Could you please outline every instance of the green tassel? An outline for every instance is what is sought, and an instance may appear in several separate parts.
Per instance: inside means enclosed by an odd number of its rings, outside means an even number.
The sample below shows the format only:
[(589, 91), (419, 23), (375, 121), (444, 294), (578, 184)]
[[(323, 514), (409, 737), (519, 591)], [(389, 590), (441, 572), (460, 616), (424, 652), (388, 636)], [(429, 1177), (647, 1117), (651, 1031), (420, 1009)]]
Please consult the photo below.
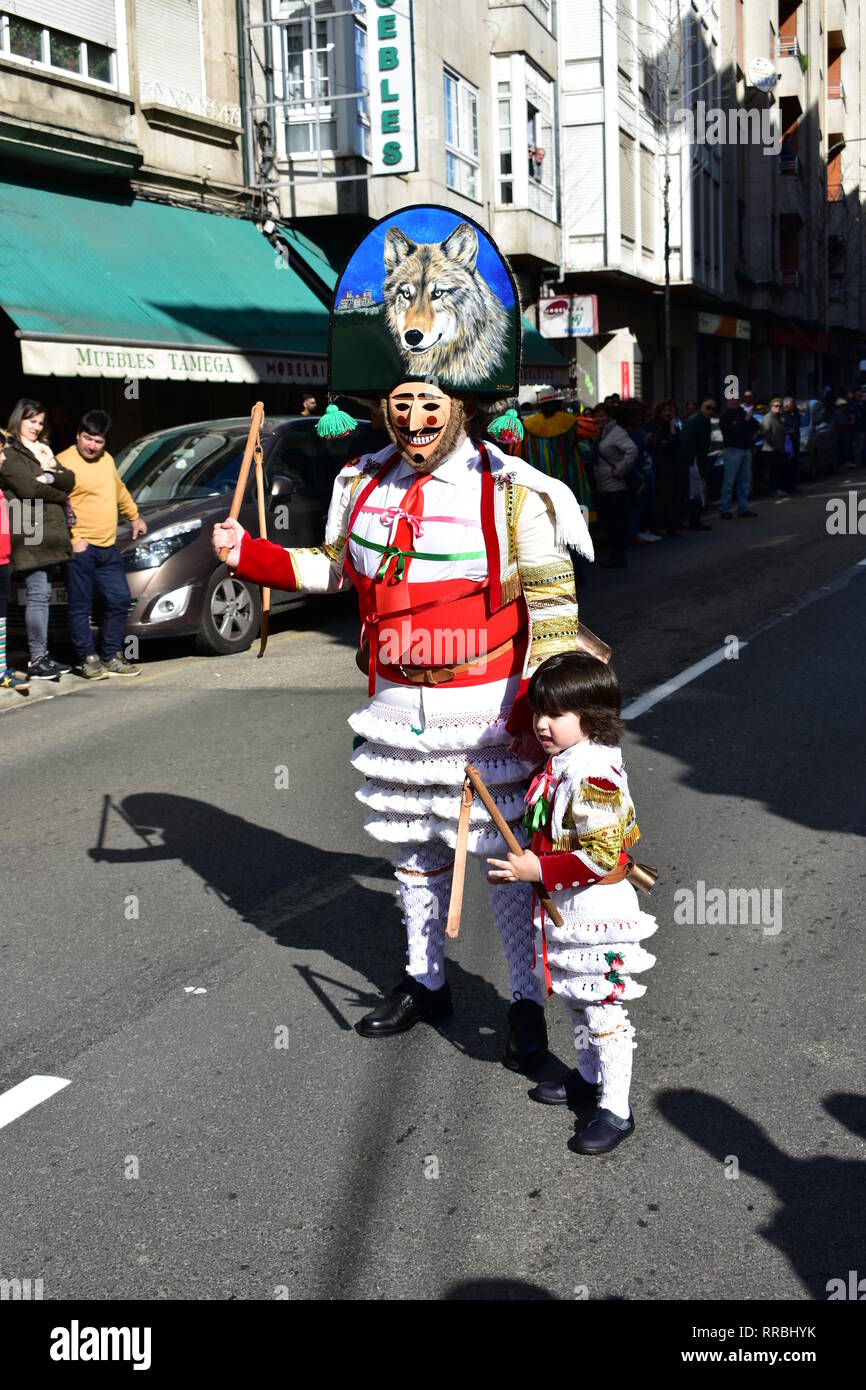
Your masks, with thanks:
[(345, 436), (357, 427), (357, 421), (349, 414), (339, 410), (335, 404), (331, 403), (327, 407), (324, 413), (319, 419), (316, 426), (316, 433), (321, 438), (332, 438)]
[(524, 428), (516, 410), (512, 408), (490, 422), (486, 431), (495, 438), (505, 443), (521, 442), (524, 436)]

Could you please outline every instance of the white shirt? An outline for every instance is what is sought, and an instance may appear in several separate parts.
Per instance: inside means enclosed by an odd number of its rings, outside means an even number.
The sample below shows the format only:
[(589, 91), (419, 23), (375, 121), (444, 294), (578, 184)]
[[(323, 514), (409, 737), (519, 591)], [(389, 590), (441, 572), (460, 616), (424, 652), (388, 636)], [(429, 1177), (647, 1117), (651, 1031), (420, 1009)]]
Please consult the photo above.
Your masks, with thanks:
[[(484, 580), (488, 575), (488, 563), (481, 523), (481, 493), (483, 469), (479, 453), (471, 441), (467, 438), (456, 452), (434, 470), (431, 477), (422, 485), (423, 511), (412, 549), (437, 554), (480, 552), (475, 559), (433, 560), (412, 559), (410, 569), (411, 583), (432, 583), (455, 579)], [(399, 519), (396, 513), (412, 485), (423, 476), (402, 456), (382, 481), (368, 496), (352, 527), (354, 533), (381, 546), (393, 544)], [(374, 575), (383, 561), (382, 553), (349, 539), (350, 558), (357, 571), (366, 576)], [(442, 516), (457, 520), (439, 520)]]

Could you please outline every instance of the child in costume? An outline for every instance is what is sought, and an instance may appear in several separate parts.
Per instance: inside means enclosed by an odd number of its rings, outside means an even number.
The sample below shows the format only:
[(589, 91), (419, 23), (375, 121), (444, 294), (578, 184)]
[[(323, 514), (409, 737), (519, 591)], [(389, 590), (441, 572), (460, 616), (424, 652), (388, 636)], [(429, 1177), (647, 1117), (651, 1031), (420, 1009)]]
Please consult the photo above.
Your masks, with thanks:
[(535, 925), (542, 928), (548, 989), (563, 998), (570, 1013), (579, 1066), (561, 1082), (539, 1084), (532, 1096), (543, 1103), (558, 1104), (598, 1098), (595, 1114), (573, 1144), (579, 1153), (608, 1153), (635, 1128), (629, 1101), (634, 1030), (622, 1003), (644, 995), (646, 987), (633, 978), (656, 963), (640, 943), (657, 931), (655, 918), (640, 910), (635, 889), (625, 876), (628, 865), (627, 849), (640, 837), (619, 743), (621, 698), (618, 680), (609, 666), (584, 653), (572, 652), (551, 656), (533, 673), (528, 691), (536, 736), (549, 757), (545, 769), (535, 777), (527, 794), (527, 825), (532, 831), (532, 848), (505, 861), (489, 858), (491, 882), (543, 884), (563, 919), (562, 927), (546, 921), (540, 903), (534, 907)]

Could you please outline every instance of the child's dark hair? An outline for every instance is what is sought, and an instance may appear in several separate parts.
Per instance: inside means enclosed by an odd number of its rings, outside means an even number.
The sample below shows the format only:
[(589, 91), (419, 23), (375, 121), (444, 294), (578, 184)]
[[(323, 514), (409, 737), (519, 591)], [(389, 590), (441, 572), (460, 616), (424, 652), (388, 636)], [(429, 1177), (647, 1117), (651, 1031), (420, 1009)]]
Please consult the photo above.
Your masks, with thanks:
[(554, 716), (568, 712), (579, 714), (582, 729), (591, 741), (610, 746), (618, 745), (622, 736), (620, 684), (612, 668), (591, 655), (581, 652), (565, 652), (550, 657), (539, 666), (531, 678), (528, 689), (528, 699), (534, 711)]

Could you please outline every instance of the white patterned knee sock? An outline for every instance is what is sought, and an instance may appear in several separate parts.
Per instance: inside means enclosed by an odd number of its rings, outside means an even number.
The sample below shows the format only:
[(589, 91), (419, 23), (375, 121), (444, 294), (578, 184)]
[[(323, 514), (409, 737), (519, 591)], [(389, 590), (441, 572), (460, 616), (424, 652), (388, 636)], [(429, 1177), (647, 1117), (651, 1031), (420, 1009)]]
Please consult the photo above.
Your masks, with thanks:
[(598, 1057), (590, 1038), (589, 1027), (583, 1006), (566, 1001), (571, 1021), (577, 1058), (577, 1065), (580, 1076), (586, 1081), (595, 1085), (598, 1081)]
[(600, 1084), (599, 1107), (607, 1109), (622, 1118), (628, 1118), (630, 1113), (629, 1098), (635, 1030), (629, 1021), (627, 1011), (618, 1004), (594, 1005), (586, 1004), (585, 1012), (592, 1045), (598, 1057)]
[(510, 989), (513, 998), (522, 997), (545, 1005), (547, 993), (533, 968), (532, 888), (529, 883), (512, 884), (489, 884), (489, 896), (495, 924), (501, 938), (509, 971)]
[(444, 986), (445, 930), (450, 896), (453, 853), (441, 842), (433, 841), (422, 846), (395, 866), (407, 936), (408, 953), (407, 974), (429, 989), (436, 990)]

